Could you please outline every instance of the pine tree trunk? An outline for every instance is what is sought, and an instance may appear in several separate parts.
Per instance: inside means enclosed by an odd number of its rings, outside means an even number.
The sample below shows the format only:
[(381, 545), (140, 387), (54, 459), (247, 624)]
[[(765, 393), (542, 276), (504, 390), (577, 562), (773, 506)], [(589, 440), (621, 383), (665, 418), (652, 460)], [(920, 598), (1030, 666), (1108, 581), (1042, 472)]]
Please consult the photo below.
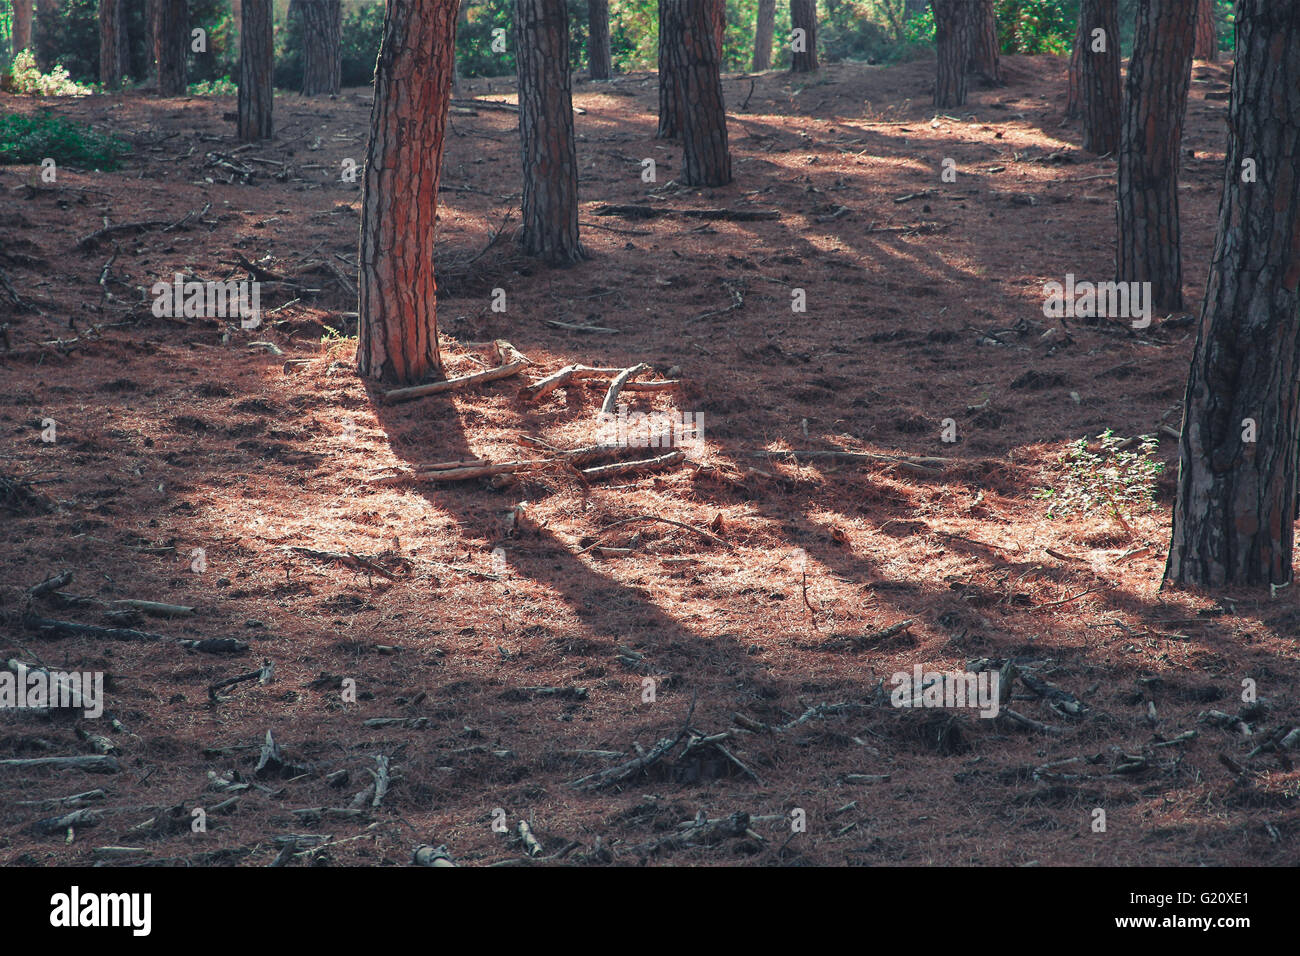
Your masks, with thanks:
[(985, 85), (994, 87), (1004, 85), (1000, 67), (1000, 45), (994, 0), (977, 0), (974, 18), (970, 71), (981, 76)]
[(99, 76), (101, 84), (107, 89), (117, 89), (121, 84), (124, 72), (122, 57), (123, 0), (99, 0), (98, 14), (100, 43), (99, 50)]
[(273, 37), (272, 0), (242, 0), (240, 31), (240, 55), (238, 97), (238, 136), (241, 141), (248, 142), (271, 138), (273, 130)]
[(390, 384), (411, 384), (442, 373), (437, 334), (433, 241), (440, 171), (455, 44), (456, 0), (387, 0), (377, 65), (364, 182), (360, 243), (359, 316), (357, 359), (359, 374)]
[(516, 0), (516, 56), (523, 179), (521, 246), (526, 254), (540, 257), (552, 265), (570, 264), (587, 257), (579, 241), (578, 218), (578, 182), (570, 78), (568, 21), (565, 0)]
[(755, 43), (751, 70), (758, 72), (770, 69), (772, 64), (772, 55), (775, 30), (776, 0), (758, 0), (756, 19)]
[(341, 0), (293, 0), (301, 20), (303, 40), (303, 63), (302, 94), (307, 96), (316, 95), (338, 95), (341, 84), (341, 41), (342, 21)]
[(719, 67), (719, 51), (716, 36), (716, 8), (725, 0), (666, 0), (671, 10), (670, 22), (682, 25), (667, 38), (667, 67), (673, 73), (675, 87), (680, 90), (683, 106), (680, 123), (680, 133), (683, 145), (682, 184), (690, 186), (720, 186), (731, 182), (731, 159), (729, 153), (725, 111)]
[(725, 63), (726, 8), (726, 1), (722, 0), (722, 2), (710, 4), (708, 8), (711, 15), (718, 59), (719, 68), (721, 72)]
[(12, 51), (14, 55), (22, 51), (31, 49), (32, 42), (33, 9), (32, 0), (11, 0), (12, 16)]
[(974, 39), (975, 9), (968, 0), (931, 0), (936, 28), (937, 69), (934, 102), (935, 107), (951, 107), (965, 105), (967, 86), (966, 75)]
[(1068, 122), (1079, 119), (1084, 112), (1082, 85), (1083, 85), (1083, 60), (1087, 38), (1082, 10), (1078, 18), (1075, 40), (1068, 69), (1067, 86), (1067, 100), (1064, 119)]
[(588, 0), (588, 53), (589, 75), (592, 80), (606, 80), (610, 78), (612, 70), (610, 42), (609, 0)]
[(34, 54), (38, 68), (43, 72), (49, 72), (57, 55), (60, 51), (60, 42), (63, 38), (59, 34), (58, 14), (59, 0), (36, 0), (36, 11), (32, 34), (32, 42), (30, 48)]
[(1199, 0), (1199, 8), (1197, 13), (1195, 58), (1200, 60), (1213, 61), (1217, 60), (1218, 50), (1218, 42), (1215, 19), (1214, 0)]
[(1134, 47), (1128, 71), (1124, 117), (1119, 158), (1117, 220), (1118, 224), (1117, 279), (1126, 282), (1151, 282), (1152, 305), (1169, 312), (1183, 308), (1178, 187), (1182, 140), (1194, 43), (1196, 6), (1186, 0), (1140, 0)]
[(1083, 149), (1098, 155), (1112, 154), (1119, 148), (1122, 113), (1118, 0), (1082, 0), (1081, 11), (1085, 41), (1083, 49), (1083, 92), (1084, 124)]
[(180, 96), (185, 94), (187, 89), (187, 55), (189, 48), (188, 5), (186, 0), (156, 0), (156, 17), (154, 37), (154, 55), (157, 65), (157, 91), (160, 96)]
[(817, 21), (815, 0), (790, 0), (790, 11), (792, 32), (802, 29), (804, 33), (804, 47), (803, 52), (792, 50), (791, 72), (812, 72), (819, 69), (817, 53)]
[[(1300, 454), (1300, 229), (1300, 4), (1261, 0), (1240, 0), (1237, 7), (1236, 46), (1225, 176), (1215, 248), (1186, 393), (1177, 498), (1165, 580), (1201, 587), (1284, 584), (1292, 581), (1297, 477)], [(1255, 180), (1243, 163), (1255, 163)], [(1257, 432), (1247, 437), (1248, 418)]]
[(658, 0), (659, 28), (658, 53), (659, 109), (658, 138), (676, 138), (679, 134), (683, 108), (677, 74), (670, 66), (668, 50), (681, 42), (681, 35), (685, 28), (682, 19), (682, 7), (667, 0)]

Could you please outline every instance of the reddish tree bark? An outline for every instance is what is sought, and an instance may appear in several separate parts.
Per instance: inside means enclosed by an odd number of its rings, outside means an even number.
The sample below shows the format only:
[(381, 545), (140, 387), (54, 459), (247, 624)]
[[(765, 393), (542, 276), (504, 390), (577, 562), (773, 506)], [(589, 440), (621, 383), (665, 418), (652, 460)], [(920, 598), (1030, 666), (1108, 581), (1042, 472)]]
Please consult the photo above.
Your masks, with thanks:
[(554, 265), (568, 264), (587, 258), (578, 236), (578, 182), (571, 93), (567, 10), (564, 0), (516, 0), (516, 61), (518, 77), (519, 121), (522, 149), (523, 181), (521, 245), (527, 254), (537, 256)]
[(685, 185), (721, 186), (731, 181), (731, 165), (719, 65), (719, 50), (714, 29), (717, 13), (712, 7), (722, 4), (723, 0), (666, 0), (670, 14), (667, 20), (672, 30), (661, 40), (665, 43), (667, 68), (673, 73), (675, 87), (681, 94), (680, 133), (683, 145), (683, 164), (681, 182)]
[(1087, 42), (1084, 19), (1081, 11), (1078, 19), (1075, 40), (1068, 69), (1067, 86), (1067, 100), (1064, 118), (1067, 122), (1081, 117), (1084, 111), (1082, 86), (1083, 82), (1083, 61), (1085, 46)]
[(456, 0), (388, 0), (377, 64), (364, 183), (360, 241), (358, 369), (363, 376), (394, 384), (410, 384), (442, 372), (437, 334), (433, 241), (439, 180), (455, 44)]
[(240, 28), (240, 63), (238, 93), (238, 136), (241, 141), (248, 142), (271, 138), (273, 130), (273, 28), (271, 0), (242, 0)]
[(1186, 394), (1176, 504), (1165, 580), (1203, 587), (1284, 585), (1293, 580), (1297, 471), (1300, 466), (1300, 245), (1300, 4), (1261, 0), (1240, 0), (1237, 7), (1236, 47), (1225, 174), (1215, 247)]
[(588, 57), (589, 75), (592, 80), (605, 80), (610, 78), (612, 69), (610, 42), (609, 7), (609, 0), (588, 0)]
[(1196, 6), (1187, 0), (1140, 0), (1133, 54), (1129, 66), (1119, 164), (1117, 220), (1118, 224), (1117, 275), (1120, 282), (1150, 282), (1154, 306), (1172, 311), (1182, 307), (1182, 285), (1178, 177), (1194, 41)]
[(803, 31), (803, 51), (792, 48), (791, 72), (813, 72), (819, 68), (817, 53), (817, 21), (815, 0), (790, 0), (790, 10), (792, 33), (792, 39), (798, 29)]
[(681, 7), (666, 0), (658, 0), (659, 27), (658, 52), (659, 108), (658, 138), (675, 138), (679, 133), (681, 120), (682, 104), (677, 74), (670, 65), (668, 50), (670, 43), (685, 29), (681, 19), (683, 11)]
[(117, 89), (121, 84), (124, 72), (124, 62), (122, 56), (123, 0), (99, 0), (98, 14), (99, 30), (99, 78), (105, 89)]
[(976, 8), (967, 0), (931, 0), (936, 28), (936, 48), (937, 66), (934, 105), (938, 107), (949, 107), (965, 105), (967, 90), (967, 70), (973, 44)]
[(976, 0), (975, 6), (970, 71), (979, 74), (987, 86), (1000, 86), (1004, 83), (1000, 67), (1000, 45), (994, 0)]
[(755, 43), (751, 70), (757, 72), (771, 69), (773, 45), (775, 30), (776, 0), (758, 0), (756, 19)]
[(342, 19), (341, 0), (292, 0), (291, 16), (295, 10), (301, 21), (303, 41), (303, 70), (301, 91), (303, 95), (337, 95), (341, 87), (341, 47)]
[(1214, 0), (1199, 0), (1199, 7), (1197, 13), (1195, 51), (1194, 55), (1196, 59), (1216, 61), (1218, 53), (1218, 41), (1215, 17)]
[(1082, 62), (1084, 125), (1083, 148), (1098, 155), (1114, 153), (1119, 147), (1122, 113), (1118, 0), (1082, 0), (1080, 15), (1083, 23), (1084, 42)]
[(32, 45), (33, 6), (32, 0), (11, 0), (12, 16), (12, 53), (15, 55), (21, 51), (31, 49)]
[(157, 91), (160, 96), (183, 96), (187, 89), (187, 56), (190, 43), (187, 0), (156, 0), (153, 46), (157, 72)]

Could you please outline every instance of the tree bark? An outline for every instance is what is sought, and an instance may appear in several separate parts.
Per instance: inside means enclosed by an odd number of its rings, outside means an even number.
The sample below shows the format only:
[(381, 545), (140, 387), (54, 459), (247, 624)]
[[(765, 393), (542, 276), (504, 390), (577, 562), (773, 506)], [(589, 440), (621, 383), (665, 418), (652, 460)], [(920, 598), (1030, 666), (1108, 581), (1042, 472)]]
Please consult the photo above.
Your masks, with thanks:
[(273, 129), (273, 38), (272, 0), (243, 0), (240, 25), (240, 55), (238, 97), (238, 136), (242, 143), (271, 138)]
[(156, 0), (156, 16), (153, 41), (154, 55), (157, 65), (157, 91), (160, 96), (180, 96), (185, 94), (187, 89), (187, 55), (189, 48), (188, 7), (187, 0)]
[(805, 50), (792, 52), (791, 72), (812, 72), (819, 69), (817, 53), (817, 21), (815, 0), (790, 0), (790, 11), (792, 32), (803, 29)]
[(608, 0), (588, 0), (588, 55), (589, 75), (592, 80), (606, 80), (610, 78), (612, 70), (610, 42), (609, 6)]
[(1215, 19), (1214, 0), (1199, 0), (1199, 7), (1197, 12), (1195, 58), (1208, 61), (1216, 61), (1218, 54), (1218, 40)]
[(1119, 163), (1117, 218), (1117, 279), (1126, 282), (1151, 282), (1152, 305), (1170, 311), (1183, 308), (1178, 178), (1194, 41), (1196, 5), (1186, 0), (1140, 0), (1134, 48), (1129, 67)]
[(1085, 39), (1082, 61), (1084, 124), (1083, 148), (1097, 155), (1113, 154), (1119, 147), (1122, 112), (1118, 0), (1082, 0), (1080, 13)]
[(518, 76), (519, 123), (522, 149), (523, 184), (521, 245), (526, 254), (540, 257), (552, 265), (568, 264), (587, 258), (578, 236), (578, 181), (571, 92), (567, 11), (564, 0), (516, 0), (516, 61)]
[(936, 45), (937, 67), (934, 103), (935, 107), (949, 107), (965, 105), (967, 89), (967, 69), (974, 40), (975, 8), (968, 0), (931, 0), (936, 28)]
[(667, 0), (658, 0), (659, 27), (658, 50), (659, 118), (657, 138), (676, 138), (679, 134), (683, 107), (677, 74), (670, 66), (668, 48), (675, 43), (685, 28), (681, 20), (683, 11), (681, 7)]
[(722, 2), (709, 4), (708, 9), (711, 15), (720, 72), (725, 62), (726, 9), (726, 1), (722, 0)]
[(1078, 19), (1075, 40), (1068, 68), (1067, 87), (1067, 100), (1064, 119), (1067, 123), (1078, 119), (1084, 114), (1083, 95), (1083, 61), (1087, 39), (1084, 20), (1081, 9)]
[(757, 72), (771, 69), (773, 44), (775, 28), (776, 0), (758, 0), (756, 19), (755, 43), (752, 64), (752, 71)]
[(1000, 45), (994, 0), (977, 0), (975, 6), (970, 71), (980, 75), (987, 86), (995, 87), (1005, 85), (1000, 68)]
[(680, 133), (683, 145), (682, 184), (692, 186), (721, 186), (731, 181), (731, 167), (719, 63), (720, 53), (715, 31), (717, 13), (713, 8), (722, 4), (724, 0), (666, 0), (671, 12), (667, 22), (677, 27), (662, 40), (666, 44), (667, 67), (673, 74), (675, 87), (681, 95)]
[(433, 241), (439, 180), (455, 44), (456, 0), (388, 0), (377, 62), (364, 183), (360, 241), (359, 316), (357, 359), (359, 374), (388, 384), (409, 385), (442, 372), (437, 334)]
[(316, 95), (338, 95), (341, 85), (341, 42), (342, 20), (341, 0), (292, 0), (301, 20), (303, 41), (303, 63), (302, 94), (307, 96)]
[(99, 0), (98, 11), (99, 33), (99, 76), (101, 84), (107, 89), (117, 89), (121, 84), (124, 72), (122, 56), (123, 0)]
[(33, 6), (32, 0), (11, 0), (12, 16), (12, 52), (15, 56), (21, 51), (31, 49), (32, 45)]
[[(1165, 580), (1202, 587), (1281, 584), (1292, 582), (1297, 473), (1300, 455), (1300, 338), (1296, 321), (1300, 308), (1300, 4), (1261, 0), (1240, 0), (1237, 7), (1236, 47), (1225, 174), (1215, 249), (1186, 393), (1177, 498)], [(1245, 440), (1246, 418), (1256, 423), (1255, 442)], [(1248, 175), (1245, 160), (1254, 161), (1256, 176)]]

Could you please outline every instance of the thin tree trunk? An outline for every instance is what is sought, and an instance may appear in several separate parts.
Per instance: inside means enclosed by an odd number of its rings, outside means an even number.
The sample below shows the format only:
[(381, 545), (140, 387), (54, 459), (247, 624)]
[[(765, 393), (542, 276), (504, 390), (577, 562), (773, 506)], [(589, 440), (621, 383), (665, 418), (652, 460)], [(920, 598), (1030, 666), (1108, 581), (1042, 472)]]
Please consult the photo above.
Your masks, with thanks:
[(302, 95), (338, 95), (341, 85), (341, 42), (342, 20), (341, 0), (293, 0), (301, 20), (303, 40), (303, 62)]
[(1081, 15), (1085, 37), (1083, 60), (1084, 149), (1098, 155), (1113, 154), (1119, 147), (1122, 112), (1118, 0), (1082, 0)]
[(817, 21), (815, 0), (790, 0), (790, 9), (792, 37), (798, 37), (798, 31), (803, 30), (802, 51), (797, 46), (792, 48), (791, 72), (812, 72), (820, 69), (817, 54)]
[(1216, 242), (1186, 394), (1177, 495), (1165, 580), (1202, 587), (1284, 585), (1293, 580), (1297, 472), (1300, 455), (1300, 207), (1300, 4), (1263, 0), (1240, 0), (1237, 7), (1236, 47), (1225, 174)]
[(669, 64), (668, 47), (676, 42), (684, 28), (682, 21), (682, 8), (668, 0), (658, 0), (659, 28), (658, 53), (659, 108), (658, 138), (676, 138), (679, 134), (683, 107), (677, 74)]
[(1068, 69), (1067, 86), (1067, 100), (1064, 119), (1067, 123), (1078, 119), (1084, 114), (1083, 93), (1083, 61), (1087, 39), (1083, 14), (1080, 9), (1077, 22), (1076, 35)]
[(21, 51), (32, 49), (33, 4), (31, 0), (11, 0), (12, 16), (12, 51), (15, 56)]
[(1118, 226), (1117, 279), (1126, 282), (1151, 282), (1152, 305), (1172, 312), (1183, 305), (1178, 192), (1178, 178), (1194, 41), (1196, 6), (1187, 0), (1140, 0), (1134, 47), (1128, 70), (1124, 119), (1119, 160), (1117, 219)]
[(967, 89), (967, 69), (973, 43), (975, 9), (968, 0), (932, 0), (936, 32), (936, 45), (937, 67), (934, 103), (935, 107), (951, 107), (965, 105)]
[(721, 5), (724, 0), (667, 0), (670, 7), (675, 7), (669, 22), (681, 25), (666, 37), (668, 68), (674, 73), (676, 86), (681, 92), (683, 107), (680, 130), (683, 146), (682, 184), (690, 186), (720, 186), (731, 182), (731, 167), (715, 27), (717, 14), (713, 7)]
[(776, 0), (758, 0), (756, 19), (755, 43), (751, 70), (755, 72), (769, 70), (772, 64), (772, 55), (775, 30)]
[(99, 0), (98, 12), (99, 32), (99, 76), (101, 84), (107, 89), (117, 89), (121, 84), (124, 72), (124, 65), (122, 59), (123, 0)]
[(568, 23), (565, 0), (516, 0), (516, 56), (523, 179), (521, 246), (526, 254), (540, 257), (552, 265), (570, 264), (587, 257), (579, 241), (578, 218), (578, 181), (570, 79)]
[(1194, 55), (1196, 59), (1211, 61), (1217, 60), (1218, 50), (1218, 40), (1215, 19), (1214, 0), (1199, 0), (1199, 6), (1197, 14), (1195, 51)]
[(994, 0), (977, 0), (974, 18), (970, 71), (980, 75), (987, 86), (1002, 86), (1004, 83), (1000, 67), (1000, 45)]
[(273, 33), (272, 0), (242, 0), (240, 31), (240, 61), (238, 95), (238, 136), (241, 141), (248, 142), (271, 138), (273, 130)]
[(377, 62), (364, 183), (360, 244), (358, 371), (364, 376), (392, 384), (411, 384), (442, 372), (437, 334), (433, 241), (439, 180), (455, 44), (456, 0), (388, 0)]
[(157, 63), (157, 91), (160, 96), (183, 96), (187, 89), (187, 54), (189, 49), (188, 12), (187, 0), (155, 0), (157, 9), (154, 36), (154, 56)]
[(588, 55), (589, 75), (592, 80), (606, 80), (610, 78), (612, 70), (610, 42), (609, 0), (588, 0)]

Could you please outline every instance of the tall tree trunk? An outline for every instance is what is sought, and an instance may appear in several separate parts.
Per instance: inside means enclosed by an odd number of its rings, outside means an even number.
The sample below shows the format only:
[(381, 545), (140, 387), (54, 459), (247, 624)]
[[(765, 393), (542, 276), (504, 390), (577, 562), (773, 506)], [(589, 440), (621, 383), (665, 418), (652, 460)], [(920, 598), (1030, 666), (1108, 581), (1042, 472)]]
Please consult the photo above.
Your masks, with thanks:
[(155, 0), (157, 10), (154, 37), (154, 56), (157, 63), (157, 91), (160, 96), (183, 96), (187, 89), (187, 55), (190, 43), (187, 0)]
[(708, 9), (711, 16), (720, 72), (723, 67), (725, 60), (726, 12), (726, 1), (722, 0), (722, 2), (709, 4)]
[(1083, 62), (1084, 149), (1098, 155), (1114, 153), (1119, 147), (1122, 112), (1118, 0), (1082, 0), (1081, 9), (1085, 39)]
[(771, 69), (774, 34), (775, 29), (776, 0), (758, 0), (756, 19), (755, 43), (752, 64), (752, 71), (757, 72)]
[(967, 89), (967, 69), (973, 44), (975, 9), (968, 0), (931, 0), (936, 28), (936, 45), (937, 67), (934, 103), (935, 107), (949, 107), (965, 105)]
[(669, 47), (679, 42), (680, 35), (685, 28), (682, 19), (683, 11), (681, 7), (667, 0), (658, 0), (659, 29), (658, 46), (659, 116), (657, 138), (674, 138), (679, 135), (683, 106), (677, 73), (671, 68), (668, 52)]
[(248, 142), (271, 138), (273, 130), (273, 29), (272, 0), (242, 0), (240, 31), (240, 54), (238, 100), (238, 136), (241, 141)]
[(157, 85), (157, 66), (155, 46), (158, 26), (159, 8), (160, 0), (144, 0), (145, 6), (144, 12), (146, 80), (147, 84), (156, 89)]
[(57, 19), (59, 0), (36, 0), (36, 12), (31, 46), (37, 65), (42, 72), (47, 72), (52, 68), (53, 62), (59, 50), (59, 45), (62, 38), (59, 34)]
[(669, 7), (674, 8), (668, 21), (679, 26), (666, 37), (667, 66), (672, 72), (683, 103), (680, 128), (683, 147), (682, 184), (692, 186), (720, 186), (731, 182), (731, 160), (728, 147), (725, 110), (719, 68), (719, 52), (715, 29), (717, 12), (711, 7), (720, 6), (725, 0), (667, 0)]
[(612, 70), (610, 40), (609, 0), (588, 0), (588, 53), (589, 75), (592, 80), (606, 80), (610, 78)]
[(106, 89), (117, 89), (121, 84), (124, 72), (124, 64), (122, 60), (123, 0), (99, 0), (98, 10), (99, 32), (99, 80)]
[(359, 253), (359, 318), (357, 360), (359, 374), (391, 384), (409, 384), (441, 373), (436, 314), (436, 292), (433, 246), (439, 180), (454, 53), (456, 18), (456, 0), (387, 0), (377, 63), (364, 182)]
[(12, 16), (12, 53), (15, 55), (23, 50), (31, 49), (32, 42), (33, 9), (32, 0), (11, 0)]
[(1140, 0), (1134, 47), (1128, 70), (1125, 110), (1119, 158), (1117, 220), (1117, 279), (1126, 282), (1151, 282), (1152, 305), (1170, 311), (1183, 308), (1178, 179), (1194, 41), (1196, 6), (1187, 0)]
[(1199, 0), (1199, 6), (1197, 14), (1195, 51), (1194, 55), (1196, 59), (1216, 61), (1218, 53), (1218, 40), (1215, 19), (1214, 0)]
[(803, 30), (802, 50), (792, 47), (791, 72), (812, 72), (819, 69), (817, 53), (817, 21), (815, 0), (790, 0), (790, 9), (792, 36), (798, 36), (797, 31)]
[(1004, 84), (1000, 68), (1000, 45), (994, 0), (977, 0), (975, 6), (970, 71), (979, 74), (987, 86), (1000, 86)]
[(1082, 10), (1078, 17), (1074, 44), (1068, 68), (1067, 87), (1067, 100), (1064, 119), (1067, 122), (1079, 119), (1084, 114), (1083, 93), (1083, 60), (1085, 53), (1085, 47), (1088, 42)]
[[(1206, 587), (1285, 584), (1293, 580), (1297, 469), (1300, 465), (1300, 213), (1300, 4), (1261, 0), (1240, 0), (1237, 7), (1236, 46), (1225, 176), (1215, 248), (1186, 395), (1173, 530), (1165, 576), (1170, 582)], [(1255, 434), (1247, 435), (1248, 419), (1255, 424)]]
[(341, 84), (341, 39), (342, 23), (341, 0), (293, 0), (302, 23), (303, 47), (302, 95), (338, 95)]
[(521, 246), (526, 254), (540, 257), (552, 265), (570, 264), (587, 257), (579, 241), (578, 218), (578, 180), (571, 94), (568, 21), (565, 0), (516, 0), (516, 58), (523, 179)]

